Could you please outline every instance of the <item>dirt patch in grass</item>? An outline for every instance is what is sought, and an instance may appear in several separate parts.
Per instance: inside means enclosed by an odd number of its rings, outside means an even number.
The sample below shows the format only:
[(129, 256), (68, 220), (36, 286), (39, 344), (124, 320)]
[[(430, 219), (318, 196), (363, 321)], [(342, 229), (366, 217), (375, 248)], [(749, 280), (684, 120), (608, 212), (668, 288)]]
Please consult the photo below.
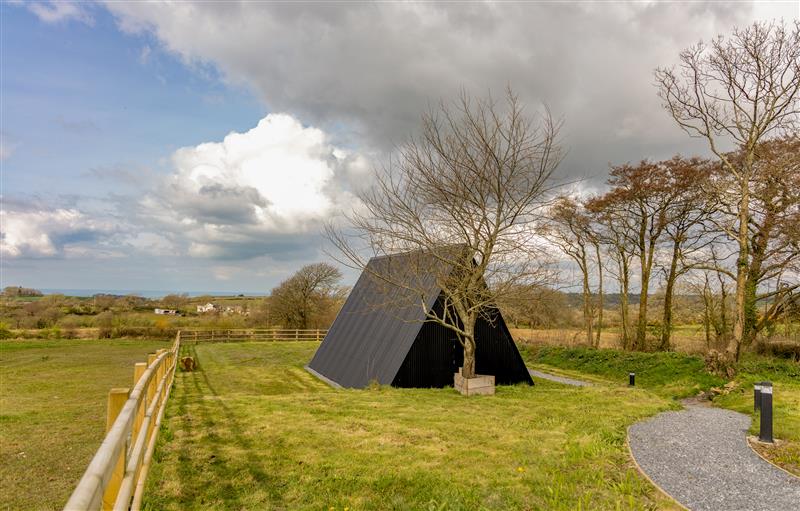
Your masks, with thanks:
[(671, 506), (630, 464), (624, 444), (626, 425), (675, 405), (645, 391), (620, 388), (577, 389), (555, 384), (498, 387), (497, 395), (464, 398), (451, 389), (411, 389), (333, 390), (302, 370), (319, 343), (287, 343), (217, 344), (186, 348), (199, 361), (200, 371), (177, 375), (146, 496), (150, 509), (581, 509), (651, 509)]
[(117, 340), (90, 341), (82, 340), (0, 341), (0, 508), (13, 510), (32, 509), (61, 509), (83, 473), (105, 434), (107, 392), (113, 387), (123, 387), (132, 385), (134, 363), (146, 361), (146, 354), (164, 346), (164, 342)]

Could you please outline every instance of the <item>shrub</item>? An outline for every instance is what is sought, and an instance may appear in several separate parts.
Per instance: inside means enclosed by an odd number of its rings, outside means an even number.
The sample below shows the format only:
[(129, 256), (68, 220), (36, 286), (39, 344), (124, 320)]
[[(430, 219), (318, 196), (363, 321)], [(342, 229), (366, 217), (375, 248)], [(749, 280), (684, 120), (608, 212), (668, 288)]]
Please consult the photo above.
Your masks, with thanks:
[(773, 341), (761, 340), (754, 344), (754, 351), (759, 354), (798, 361), (800, 361), (800, 343), (789, 341)]

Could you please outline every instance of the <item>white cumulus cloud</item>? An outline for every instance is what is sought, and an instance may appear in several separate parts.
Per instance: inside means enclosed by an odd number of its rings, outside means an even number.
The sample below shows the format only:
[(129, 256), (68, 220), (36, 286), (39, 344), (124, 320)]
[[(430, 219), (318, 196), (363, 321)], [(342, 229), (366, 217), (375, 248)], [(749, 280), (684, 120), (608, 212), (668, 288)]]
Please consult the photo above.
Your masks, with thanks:
[(99, 251), (94, 243), (99, 239), (110, 235), (114, 230), (113, 225), (109, 222), (89, 217), (76, 209), (66, 208), (47, 209), (17, 208), (11, 203), (10, 208), (5, 205), (0, 211), (0, 253), (7, 257), (57, 257), (61, 256), (95, 254), (102, 252), (109, 256), (109, 251)]
[(90, 25), (94, 24), (94, 19), (88, 11), (86, 2), (76, 2), (64, 0), (51, 0), (47, 2), (29, 2), (25, 4), (29, 10), (45, 23), (52, 24), (75, 20)]
[(341, 208), (348, 208), (354, 199), (349, 191), (363, 174), (368, 164), (363, 157), (333, 146), (327, 134), (316, 128), (305, 126), (288, 114), (270, 114), (245, 133), (230, 133), (220, 142), (210, 142), (179, 149), (172, 155), (173, 172), (139, 203), (139, 213), (154, 230), (167, 232), (183, 241), (188, 255), (198, 257), (223, 258), (247, 258), (282, 250), (293, 250), (317, 235), (322, 221)]

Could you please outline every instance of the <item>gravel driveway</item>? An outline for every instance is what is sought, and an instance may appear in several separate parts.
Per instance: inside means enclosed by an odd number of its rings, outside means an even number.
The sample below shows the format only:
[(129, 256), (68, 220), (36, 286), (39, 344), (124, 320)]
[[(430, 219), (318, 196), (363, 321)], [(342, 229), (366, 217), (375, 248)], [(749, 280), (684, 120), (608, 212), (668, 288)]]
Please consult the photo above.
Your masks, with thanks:
[(800, 509), (800, 478), (794, 477), (764, 461), (751, 450), (746, 442), (746, 432), (750, 425), (750, 417), (741, 413), (699, 405), (690, 405), (683, 411), (662, 413), (651, 419), (635, 424), (629, 428), (629, 444), (636, 462), (651, 479), (680, 503), (694, 511), (796, 511)]

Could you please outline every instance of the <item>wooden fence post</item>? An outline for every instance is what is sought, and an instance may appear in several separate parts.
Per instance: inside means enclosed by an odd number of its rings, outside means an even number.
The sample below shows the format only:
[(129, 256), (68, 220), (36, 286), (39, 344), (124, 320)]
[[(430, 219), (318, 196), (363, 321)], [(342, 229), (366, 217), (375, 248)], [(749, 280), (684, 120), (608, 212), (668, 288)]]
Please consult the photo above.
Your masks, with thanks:
[[(147, 386), (145, 407), (145, 411), (149, 407), (155, 393), (155, 387), (154, 383), (158, 384), (157, 383), (157, 379), (155, 375), (153, 375), (150, 380), (149, 384)], [(147, 360), (148, 368), (152, 367), (158, 355), (154, 354), (149, 354)]]
[[(103, 497), (103, 509), (108, 510), (113, 508), (124, 475), (125, 467), (125, 459), (126, 451), (123, 449), (113, 471)], [(129, 396), (129, 388), (112, 388), (108, 394), (106, 434), (110, 430), (123, 407), (127, 401)]]
[[(144, 419), (146, 404), (140, 403), (137, 409), (131, 436), (133, 444), (136, 439)], [(143, 363), (135, 363), (134, 368), (134, 388), (148, 367), (147, 363), (141, 362)]]
[(133, 383), (134, 387), (135, 387), (141, 377), (144, 373), (147, 367), (147, 363), (142, 362), (140, 363), (134, 363), (134, 379)]

